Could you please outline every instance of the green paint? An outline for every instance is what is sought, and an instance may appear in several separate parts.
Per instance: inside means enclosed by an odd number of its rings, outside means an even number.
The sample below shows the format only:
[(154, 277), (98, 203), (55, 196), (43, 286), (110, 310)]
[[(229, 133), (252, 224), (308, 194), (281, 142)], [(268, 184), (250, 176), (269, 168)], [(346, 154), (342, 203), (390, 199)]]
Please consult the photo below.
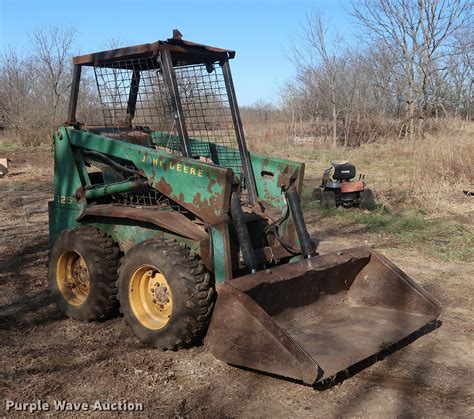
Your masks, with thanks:
[(300, 186), (300, 179), (305, 164), (283, 159), (270, 157), (256, 153), (250, 153), (250, 157), (255, 179), (257, 191), (259, 198), (278, 208), (283, 209), (286, 204), (283, 188), (279, 183), (279, 179), (282, 174), (292, 177), (298, 189)]
[(114, 223), (113, 219), (102, 218), (98, 221), (92, 220), (87, 222), (87, 225), (97, 228), (109, 235), (114, 239), (124, 253), (131, 249), (135, 245), (147, 239), (159, 238), (163, 238), (163, 232), (156, 227), (151, 225), (146, 225), (143, 223), (138, 223), (132, 220), (115, 220), (121, 223)]
[[(241, 159), (237, 150), (191, 138), (191, 147), (193, 154), (211, 159), (215, 165), (169, 153), (164, 151), (114, 139), (69, 127), (61, 127), (55, 135), (55, 201), (49, 203), (50, 241), (54, 240), (61, 231), (81, 225), (87, 225), (98, 228), (111, 236), (125, 252), (138, 243), (151, 238), (173, 239), (183, 242), (199, 255), (201, 249), (199, 243), (164, 231), (157, 226), (139, 221), (104, 217), (89, 217), (76, 222), (88, 200), (131, 191), (138, 186), (137, 181), (124, 180), (106, 169), (102, 171), (105, 184), (90, 188), (91, 184), (82, 153), (84, 149), (96, 151), (135, 165), (151, 186), (159, 190), (209, 224), (211, 236), (215, 279), (219, 284), (232, 277), (229, 233), (227, 221), (231, 187), (235, 187), (238, 181), (229, 168), (240, 171)], [(259, 198), (277, 208), (282, 209), (286, 206), (283, 186), (292, 183), (300, 190), (304, 169), (302, 163), (250, 153), (251, 162)], [(178, 138), (173, 138), (158, 132), (150, 132), (155, 145), (173, 148), (178, 146)], [(76, 191), (87, 186), (85, 193), (86, 199), (81, 202), (76, 201)], [(292, 224), (285, 222), (279, 227), (283, 235), (295, 228)]]
[[(237, 147), (237, 142), (235, 148), (229, 147), (192, 138), (189, 138), (189, 142), (192, 155), (208, 158), (215, 164), (224, 167), (232, 169), (234, 173), (240, 173), (242, 162), (239, 151)], [(180, 140), (178, 136), (172, 135), (166, 132), (158, 131), (151, 131), (150, 133), (152, 140), (155, 145), (165, 147), (176, 151), (180, 151)]]
[(69, 139), (73, 146), (96, 151), (132, 162), (141, 170), (148, 179), (150, 185), (159, 190), (189, 210), (212, 224), (222, 222), (227, 215), (228, 203), (232, 181), (232, 172), (225, 168), (154, 149), (70, 128), (60, 128)]
[(110, 184), (103, 186), (97, 187), (93, 189), (86, 190), (85, 195), (87, 199), (90, 199), (102, 197), (115, 194), (130, 192), (136, 190), (144, 184), (139, 182), (135, 180), (126, 181)]
[[(228, 235), (229, 233), (227, 224), (222, 224), (219, 226), (211, 228), (211, 234), (213, 255), (214, 273), (216, 281), (221, 284), (226, 280), (231, 279), (228, 272), (232, 270), (227, 268), (231, 266), (230, 253)], [(225, 251), (227, 246), (227, 252)]]
[(69, 208), (59, 205), (53, 201), (48, 202), (49, 222), (49, 239), (50, 243), (54, 242), (58, 234), (62, 232), (63, 230), (79, 226), (80, 224), (76, 222), (76, 218), (81, 214), (82, 210), (75, 208)]
[(65, 134), (64, 128), (60, 128), (59, 132), (55, 132), (54, 139), (55, 154), (54, 157), (54, 180), (55, 202), (60, 207), (82, 209), (84, 205), (79, 203), (75, 197), (76, 192), (83, 184), (81, 178), (80, 169), (82, 173), (82, 168), (78, 169), (71, 146)]

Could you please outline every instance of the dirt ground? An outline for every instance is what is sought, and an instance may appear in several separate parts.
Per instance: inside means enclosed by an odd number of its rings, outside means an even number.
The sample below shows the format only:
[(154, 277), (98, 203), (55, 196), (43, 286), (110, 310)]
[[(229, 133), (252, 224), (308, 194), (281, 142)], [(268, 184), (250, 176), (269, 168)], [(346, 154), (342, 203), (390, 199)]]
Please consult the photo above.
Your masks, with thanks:
[[(203, 346), (176, 352), (161, 352), (141, 346), (121, 318), (101, 323), (82, 324), (64, 318), (50, 300), (47, 283), (48, 224), (46, 209), (47, 201), (52, 194), (52, 162), (49, 152), (12, 155), (13, 164), (11, 176), (0, 181), (0, 398), (26, 402), (39, 399), (52, 403), (55, 399), (91, 403), (97, 400), (116, 402), (123, 399), (144, 404), (143, 416), (164, 417), (452, 417), (474, 417), (474, 356), (473, 325), (474, 265), (466, 263), (442, 262), (417, 253), (390, 247), (390, 243), (381, 244), (377, 236), (360, 228), (342, 232), (321, 223), (314, 213), (308, 218), (311, 234), (321, 237), (320, 252), (363, 244), (378, 248), (430, 292), (443, 306), (444, 311), (438, 328), (374, 362), (367, 362), (339, 377), (330, 385), (314, 388), (290, 381), (230, 366), (215, 359)], [(6, 414), (3, 399), (0, 414)]]

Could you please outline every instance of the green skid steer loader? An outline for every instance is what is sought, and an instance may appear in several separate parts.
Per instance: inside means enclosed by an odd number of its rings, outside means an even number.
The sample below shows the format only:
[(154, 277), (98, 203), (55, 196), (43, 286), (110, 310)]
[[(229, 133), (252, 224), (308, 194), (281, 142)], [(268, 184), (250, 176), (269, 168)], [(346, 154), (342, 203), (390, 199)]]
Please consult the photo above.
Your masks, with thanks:
[[(438, 319), (442, 308), (432, 297), (386, 258), (372, 250), (361, 246), (319, 256), (306, 228), (299, 201), (305, 164), (248, 152), (229, 65), (236, 52), (185, 41), (177, 30), (171, 39), (75, 57), (67, 123), (55, 131), (54, 199), (49, 203), (50, 251), (49, 278), (52, 293), (62, 313), (76, 320), (89, 321), (111, 318), (121, 311), (134, 333), (142, 341), (162, 350), (188, 347), (206, 338), (205, 344), (216, 357), (228, 363), (299, 380), (311, 385), (375, 354)], [(76, 121), (76, 108), (86, 120), (87, 124)]]

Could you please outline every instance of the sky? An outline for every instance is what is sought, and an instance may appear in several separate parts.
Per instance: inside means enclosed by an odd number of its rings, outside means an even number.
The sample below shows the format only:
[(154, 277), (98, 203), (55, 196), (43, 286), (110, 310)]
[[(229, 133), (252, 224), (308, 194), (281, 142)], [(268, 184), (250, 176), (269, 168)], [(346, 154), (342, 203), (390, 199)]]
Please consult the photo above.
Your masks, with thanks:
[(171, 37), (173, 28), (179, 29), (183, 35), (183, 39), (237, 51), (236, 56), (231, 65), (239, 105), (250, 105), (259, 99), (278, 104), (280, 87), (293, 75), (295, 70), (289, 59), (289, 50), (292, 43), (300, 34), (307, 15), (316, 9), (321, 9), (330, 23), (330, 27), (347, 36), (350, 32), (352, 23), (344, 10), (350, 1), (312, 0), (185, 0), (178, 1), (164, 0), (0, 0), (0, 54), (11, 48), (28, 52), (30, 35), (34, 30), (54, 26), (73, 27), (77, 32), (74, 51), (75, 55), (105, 50), (111, 39), (119, 40), (119, 46), (125, 46), (153, 42)]

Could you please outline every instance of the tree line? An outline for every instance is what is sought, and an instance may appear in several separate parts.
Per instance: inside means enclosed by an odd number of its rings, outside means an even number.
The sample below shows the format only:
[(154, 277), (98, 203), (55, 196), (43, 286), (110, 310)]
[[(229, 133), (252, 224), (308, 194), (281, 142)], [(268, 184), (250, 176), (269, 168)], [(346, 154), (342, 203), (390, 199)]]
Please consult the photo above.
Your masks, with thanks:
[[(295, 76), (281, 87), (279, 106), (260, 101), (253, 106), (242, 109), (244, 119), (253, 125), (278, 120), (283, 121), (288, 125), (290, 135), (324, 137), (332, 145), (355, 145), (385, 136), (411, 139), (422, 136), (442, 121), (452, 117), (470, 121), (473, 116), (473, 65), (474, 45), (472, 3), (466, 0), (355, 0), (347, 10), (358, 28), (357, 39), (349, 43), (333, 29), (320, 11), (309, 14), (302, 28), (301, 38), (292, 44), (290, 55), (295, 68)], [(66, 116), (72, 70), (72, 60), (75, 31), (63, 28), (51, 28), (35, 31), (31, 36), (31, 51), (24, 55), (13, 49), (0, 55), (0, 128), (6, 128), (18, 136), (24, 145), (37, 145), (49, 138), (53, 127), (63, 123)], [(96, 120), (99, 104), (94, 79), (84, 74), (78, 113), (83, 121)]]
[(456, 117), (468, 120), (472, 119), (473, 97), (473, 56), (474, 48), (472, 6), (471, 2), (460, 0), (362, 0), (353, 2), (347, 11), (359, 27), (358, 39), (348, 45), (342, 37), (330, 28), (322, 13), (317, 11), (307, 16), (301, 39), (292, 46), (291, 55), (296, 71), (296, 77), (285, 85), (282, 94), (282, 104), (293, 123), (306, 122), (311, 132), (312, 123), (315, 131), (323, 130), (333, 143), (347, 145), (355, 142), (368, 141), (382, 135), (402, 137), (411, 139), (422, 136), (440, 118)]

